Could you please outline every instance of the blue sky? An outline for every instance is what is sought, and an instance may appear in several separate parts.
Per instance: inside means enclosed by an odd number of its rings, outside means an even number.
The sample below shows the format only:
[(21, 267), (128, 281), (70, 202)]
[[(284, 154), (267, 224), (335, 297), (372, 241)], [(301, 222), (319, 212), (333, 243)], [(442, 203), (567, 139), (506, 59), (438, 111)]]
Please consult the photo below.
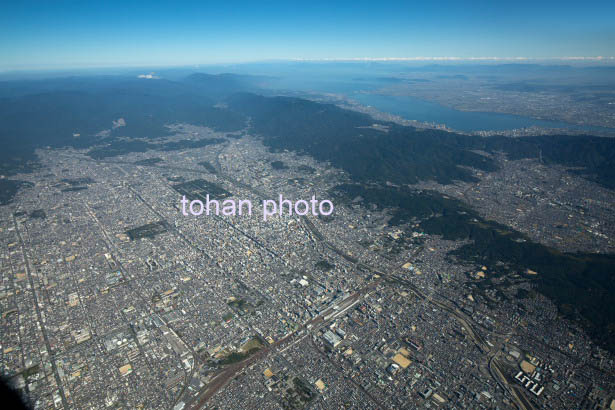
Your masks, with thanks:
[(200, 2), (114, 1), (89, 2), (83, 1), (22, 1), (4, 5), (0, 17), (0, 69), (62, 68), (108, 66), (161, 66), (290, 59), (417, 57), (511, 57), (550, 58), (574, 56), (615, 56), (615, 2), (521, 1), (503, 3), (497, 0), (472, 2), (448, 1), (433, 2), (391, 1), (330, 1), (289, 2), (276, 1), (246, 2), (238, 1)]

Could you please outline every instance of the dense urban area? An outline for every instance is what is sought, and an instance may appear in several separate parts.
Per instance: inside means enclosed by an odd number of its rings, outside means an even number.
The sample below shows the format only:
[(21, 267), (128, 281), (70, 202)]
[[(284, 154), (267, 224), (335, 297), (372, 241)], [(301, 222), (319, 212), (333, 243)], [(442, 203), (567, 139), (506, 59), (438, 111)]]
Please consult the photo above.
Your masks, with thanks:
[[(175, 126), (169, 141), (210, 138), (218, 143), (182, 151), (133, 153), (106, 160), (94, 160), (81, 149), (39, 150), (42, 170), (19, 177), (28, 183), (10, 205), (0, 207), (2, 240), (2, 370), (29, 397), (34, 408), (346, 408), (430, 407), (435, 408), (605, 408), (611, 405), (615, 371), (612, 355), (593, 344), (577, 326), (559, 318), (555, 305), (534, 290), (519, 276), (509, 278), (505, 293), (528, 295), (518, 301), (481, 288), (481, 283), (500, 267), (458, 264), (447, 255), (461, 245), (408, 226), (391, 228), (387, 211), (365, 207), (358, 203), (337, 203), (332, 218), (280, 216), (265, 222), (258, 216), (183, 216), (179, 209), (180, 190), (193, 198), (216, 189), (238, 198), (266, 199), (281, 193), (290, 198), (328, 197), (329, 190), (348, 180), (343, 171), (292, 152), (271, 153), (258, 139), (242, 133), (226, 134), (185, 124)], [(579, 177), (565, 176), (565, 188), (556, 193), (540, 183), (562, 175), (515, 161), (501, 169), (510, 187), (497, 183), (498, 173), (470, 188), (454, 185), (444, 191), (469, 202), (480, 202), (480, 212), (495, 220), (507, 220), (509, 211), (517, 214), (513, 226), (549, 243), (559, 236), (534, 230), (530, 203), (544, 203), (555, 223), (565, 223), (558, 247), (612, 251), (612, 194)], [(589, 199), (601, 204), (586, 214), (576, 206)], [(496, 188), (512, 193), (509, 200)]]
[[(208, 106), (190, 92), (221, 81), (234, 92), (246, 88), (243, 77), (199, 75), (177, 82), (120, 80), (108, 89), (83, 80), (92, 93), (59, 92), (1, 100), (14, 144), (2, 155), (0, 186), (0, 372), (32, 409), (378, 409), (401, 408), (467, 409), (615, 409), (615, 318), (613, 274), (615, 246), (614, 139), (527, 130), (455, 134), (445, 126), (412, 121), (330, 95), (268, 97), (253, 94), (223, 95), (224, 103)], [(293, 210), (264, 219), (260, 203), (281, 196), (292, 201), (303, 199), (331, 200), (335, 206), (332, 215), (298, 215)], [(251, 200), (253, 215), (185, 215), (181, 198), (204, 201)], [(62, 101), (57, 111), (31, 111), (31, 105)], [(79, 89), (70, 79), (48, 87)], [(112, 87), (123, 87), (122, 101)], [(45, 143), (29, 141), (31, 134)]]

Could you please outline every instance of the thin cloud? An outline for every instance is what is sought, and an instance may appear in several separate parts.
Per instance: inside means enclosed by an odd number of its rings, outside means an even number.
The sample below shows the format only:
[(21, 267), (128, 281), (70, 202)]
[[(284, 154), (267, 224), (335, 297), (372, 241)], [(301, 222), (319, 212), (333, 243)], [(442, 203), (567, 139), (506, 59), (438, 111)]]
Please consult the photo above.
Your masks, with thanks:
[(145, 74), (141, 74), (137, 76), (137, 78), (146, 79), (159, 79), (160, 77), (155, 75), (155, 73), (151, 72), (153, 73)]
[(527, 57), (466, 57), (444, 56), (435, 56), (431, 57), (419, 56), (417, 57), (364, 57), (342, 58), (291, 58), (292, 61), (376, 61), (374, 62), (383, 61), (383, 62), (390, 61), (525, 61), (548, 60), (558, 60), (567, 61), (571, 60), (592, 61), (611, 61), (615, 60), (615, 56), (576, 56), (554, 57), (537, 58)]

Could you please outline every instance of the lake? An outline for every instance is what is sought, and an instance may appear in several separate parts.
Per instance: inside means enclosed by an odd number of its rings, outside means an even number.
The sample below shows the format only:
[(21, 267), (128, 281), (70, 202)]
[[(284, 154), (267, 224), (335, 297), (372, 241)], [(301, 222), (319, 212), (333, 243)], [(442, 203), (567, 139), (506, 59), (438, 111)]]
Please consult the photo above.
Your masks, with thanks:
[(456, 130), (469, 132), (483, 130), (507, 130), (535, 126), (547, 128), (569, 128), (584, 131), (606, 131), (613, 132), (613, 129), (603, 127), (576, 125), (563, 122), (536, 119), (529, 117), (507, 114), (487, 112), (460, 111), (432, 102), (409, 96), (392, 96), (357, 92), (348, 95), (349, 98), (363, 105), (372, 107), (380, 111), (400, 116), (405, 119), (442, 124)]

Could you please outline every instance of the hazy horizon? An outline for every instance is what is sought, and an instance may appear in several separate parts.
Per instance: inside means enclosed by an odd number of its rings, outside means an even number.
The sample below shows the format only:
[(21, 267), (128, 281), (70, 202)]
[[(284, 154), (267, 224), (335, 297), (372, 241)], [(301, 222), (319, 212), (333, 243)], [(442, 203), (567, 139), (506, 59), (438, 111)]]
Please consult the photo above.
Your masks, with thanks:
[(238, 63), (274, 60), (422, 59), (434, 60), (498, 58), (502, 60), (592, 58), (601, 56), (612, 59), (615, 54), (615, 29), (609, 16), (615, 15), (615, 5), (604, 2), (581, 3), (575, 2), (525, 2), (510, 4), (483, 2), (471, 8), (459, 1), (448, 1), (435, 5), (390, 1), (380, 2), (376, 8), (370, 2), (300, 3), (271, 2), (265, 5), (240, 2), (211, 5), (183, 1), (179, 8), (174, 3), (108, 2), (101, 4), (63, 2), (44, 4), (29, 2), (7, 5), (0, 19), (0, 70), (53, 68), (151, 66), (181, 66), (197, 64)]

